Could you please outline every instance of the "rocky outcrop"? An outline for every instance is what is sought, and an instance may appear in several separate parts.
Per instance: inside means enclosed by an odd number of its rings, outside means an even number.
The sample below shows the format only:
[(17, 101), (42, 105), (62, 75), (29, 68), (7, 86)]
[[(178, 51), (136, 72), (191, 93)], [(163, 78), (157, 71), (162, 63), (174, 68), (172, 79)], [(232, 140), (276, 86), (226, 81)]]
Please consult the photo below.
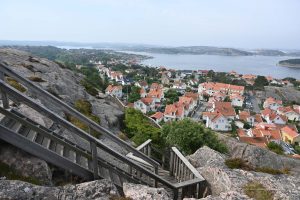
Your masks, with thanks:
[(130, 198), (136, 200), (154, 200), (152, 199), (159, 200), (171, 200), (170, 196), (169, 195), (164, 188), (152, 188), (144, 185), (128, 183), (124, 183), (123, 186), (123, 190), (125, 197)]
[(33, 178), (39, 180), (40, 183), (44, 185), (51, 185), (52, 175), (51, 170), (46, 162), (35, 157), (34, 157), (27, 153), (18, 149), (11, 145), (3, 142), (1, 142), (0, 145), (0, 160), (1, 162), (6, 164), (11, 168), (17, 172), (15, 173), (17, 173), (24, 177), (28, 177)]
[[(300, 199), (300, 181), (297, 176), (287, 175), (273, 175), (251, 171), (246, 171), (238, 169), (229, 169), (224, 163), (227, 156), (221, 154), (207, 147), (202, 147), (196, 152), (188, 157), (188, 158), (193, 165), (197, 167), (197, 169), (206, 180), (210, 186), (211, 191), (213, 196), (218, 196), (216, 197), (206, 197), (209, 199), (239, 199), (240, 195), (242, 200), (244, 195), (243, 187), (250, 182), (257, 182), (262, 184), (268, 190), (273, 192), (275, 199)], [(255, 154), (259, 157), (261, 155)]]
[(90, 182), (83, 183), (75, 185), (68, 185), (61, 187), (50, 187), (38, 186), (30, 184), (25, 182), (19, 181), (14, 181), (2, 180), (0, 183), (0, 198), (3, 199), (20, 200), (35, 199), (56, 200), (63, 199), (72, 199), (83, 200), (87, 199), (108, 200), (113, 196), (119, 196), (117, 189), (112, 183), (106, 180), (101, 180)]
[[(24, 77), (29, 78), (40, 78), (40, 81), (34, 83), (39, 85), (43, 88), (61, 99), (71, 105), (78, 99), (85, 99), (91, 102), (93, 109), (93, 113), (97, 115), (101, 118), (101, 125), (108, 128), (109, 126), (114, 127), (118, 127), (120, 122), (119, 118), (123, 116), (123, 112), (115, 106), (110, 105), (111, 103), (107, 103), (105, 99), (98, 99), (88, 94), (85, 89), (79, 82), (85, 77), (79, 73), (75, 73), (67, 69), (62, 67), (56, 63), (42, 58), (34, 57), (28, 53), (14, 49), (0, 48), (0, 60), (8, 64), (12, 69), (20, 74)], [(45, 106), (57, 113), (62, 114), (60, 109), (48, 103)], [(38, 98), (38, 97), (31, 94), (33, 98)]]
[(219, 139), (224, 142), (227, 146), (229, 150), (229, 153), (230, 157), (235, 158), (240, 158), (244, 160), (250, 165), (256, 167), (268, 167), (276, 169), (281, 169), (288, 168), (291, 172), (300, 173), (300, 159), (295, 159), (284, 156), (281, 156), (264, 148), (262, 148), (252, 145), (246, 143), (238, 142), (236, 139), (225, 136), (221, 134), (218, 134)]

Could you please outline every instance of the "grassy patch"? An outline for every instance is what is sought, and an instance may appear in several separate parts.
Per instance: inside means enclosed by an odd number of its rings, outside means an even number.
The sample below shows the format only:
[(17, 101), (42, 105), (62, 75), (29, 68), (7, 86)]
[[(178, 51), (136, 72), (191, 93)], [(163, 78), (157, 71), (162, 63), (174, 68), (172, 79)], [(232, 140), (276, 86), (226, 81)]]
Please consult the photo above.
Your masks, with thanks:
[[(99, 117), (95, 115), (92, 114), (92, 106), (90, 102), (86, 100), (78, 99), (80, 100), (76, 100), (74, 104), (76, 110), (77, 110), (95, 122), (99, 124), (100, 124), (101, 121)], [(78, 119), (68, 114), (66, 114), (66, 116), (67, 120), (77, 127), (97, 138), (101, 137), (101, 133), (89, 128), (90, 127)]]
[(229, 159), (225, 160), (225, 163), (228, 168), (233, 169), (240, 169), (248, 171), (252, 171), (266, 173), (274, 175), (287, 174), (289, 174), (289, 169), (285, 168), (280, 170), (268, 167), (256, 167), (256, 168), (249, 165), (243, 160), (239, 158), (231, 158), (233, 159)]
[(274, 194), (270, 191), (266, 189), (263, 185), (257, 182), (250, 182), (243, 187), (245, 194), (251, 198), (255, 199), (256, 200), (273, 200), (273, 198)]
[(121, 131), (118, 135), (119, 138), (125, 141), (128, 140), (128, 137), (126, 136), (127, 135), (122, 132)]
[(47, 82), (41, 78), (37, 76), (31, 76), (29, 77), (28, 78), (28, 79), (34, 82)]
[(121, 197), (114, 195), (113, 195), (109, 197), (109, 200), (133, 200), (131, 198), (127, 197)]
[(27, 89), (24, 87), (18, 82), (14, 79), (9, 77), (7, 77), (7, 79), (6, 79), (8, 84), (10, 85), (16, 89), (23, 93), (23, 91), (24, 93)]
[(34, 178), (30, 177), (25, 177), (16, 172), (14, 169), (10, 168), (7, 164), (0, 162), (0, 177), (5, 177), (9, 180), (18, 180), (30, 183), (37, 185), (41, 185), (41, 182), (38, 180)]
[(239, 158), (231, 158), (233, 159), (229, 159), (225, 160), (225, 162), (226, 166), (230, 168), (231, 169), (241, 169), (246, 170), (248, 171), (253, 169), (252, 167), (247, 164), (246, 163), (245, 161)]
[(282, 147), (278, 144), (274, 142), (269, 142), (267, 146), (267, 148), (271, 151), (275, 152), (276, 154), (283, 155), (284, 153), (284, 151)]

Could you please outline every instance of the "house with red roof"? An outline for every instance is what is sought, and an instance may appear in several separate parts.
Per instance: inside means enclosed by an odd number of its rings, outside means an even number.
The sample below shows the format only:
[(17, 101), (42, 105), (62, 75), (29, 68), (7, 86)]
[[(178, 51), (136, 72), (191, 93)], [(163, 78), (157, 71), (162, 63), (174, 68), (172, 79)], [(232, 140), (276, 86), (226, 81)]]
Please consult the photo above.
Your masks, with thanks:
[(291, 128), (292, 127), (286, 126), (281, 129), (281, 136), (283, 141), (288, 143), (291, 144), (296, 145), (300, 145), (300, 135), (296, 130)]
[(152, 118), (154, 120), (158, 123), (160, 123), (164, 118), (164, 114), (161, 112), (156, 112), (156, 113), (150, 116), (150, 118)]
[(198, 93), (202, 95), (206, 94), (210, 96), (213, 96), (213, 94), (219, 92), (230, 95), (234, 93), (242, 95), (244, 94), (244, 86), (233, 85), (229, 84), (219, 83), (209, 82), (205, 82), (200, 84), (199, 83), (198, 89)]
[(230, 102), (214, 102), (212, 108), (211, 112), (203, 112), (203, 120), (207, 121), (206, 122), (206, 127), (213, 129), (211, 130), (222, 131), (229, 131), (232, 129), (231, 124), (233, 120), (234, 120), (236, 115), (235, 111)]
[(265, 119), (267, 123), (272, 124), (272, 123), (277, 124), (286, 124), (288, 120), (287, 117), (281, 114), (279, 114), (275, 111), (270, 109), (271, 108), (267, 108), (261, 111), (261, 116)]
[(141, 111), (141, 112), (145, 114), (150, 111), (155, 111), (155, 101), (151, 98), (141, 98), (141, 99), (135, 102), (134, 103), (134, 108)]
[(148, 98), (153, 98), (156, 104), (157, 103), (161, 103), (164, 98), (164, 93), (162, 89), (161, 88), (153, 89), (155, 88), (151, 89), (150, 89), (149, 93), (147, 95)]
[(276, 110), (280, 107), (282, 107), (282, 101), (280, 100), (278, 100), (272, 97), (270, 97), (266, 99), (263, 104), (263, 108), (270, 108), (272, 110)]
[[(288, 120), (295, 121), (300, 121), (300, 109), (298, 109), (297, 111), (297, 105), (293, 105), (295, 106), (280, 107), (278, 108), (277, 113), (282, 115), (286, 116)], [(298, 106), (299, 108), (300, 108), (300, 106)]]
[(180, 98), (179, 96), (179, 101), (178, 103), (182, 104), (185, 108), (185, 116), (186, 116), (191, 112), (192, 112), (195, 107), (197, 106), (197, 101), (196, 103), (192, 97), (181, 96)]
[(184, 117), (184, 107), (183, 105), (178, 103), (173, 103), (175, 104), (166, 105), (166, 107), (164, 113), (164, 120), (165, 122), (178, 120), (182, 120)]
[(237, 93), (234, 93), (229, 96), (229, 97), (231, 101), (232, 106), (238, 107), (242, 107), (243, 106), (245, 97), (244, 97), (241, 95)]
[(140, 93), (140, 97), (143, 98), (144, 98), (148, 95), (147, 94), (146, 90), (142, 87), (139, 92)]
[(137, 81), (139, 82), (135, 82), (135, 86), (142, 88), (145, 90), (147, 90), (149, 87), (147, 82), (145, 81)]
[(122, 86), (116, 86), (110, 85), (106, 88), (105, 93), (105, 94), (109, 94), (118, 98), (122, 98), (123, 95), (122, 90)]

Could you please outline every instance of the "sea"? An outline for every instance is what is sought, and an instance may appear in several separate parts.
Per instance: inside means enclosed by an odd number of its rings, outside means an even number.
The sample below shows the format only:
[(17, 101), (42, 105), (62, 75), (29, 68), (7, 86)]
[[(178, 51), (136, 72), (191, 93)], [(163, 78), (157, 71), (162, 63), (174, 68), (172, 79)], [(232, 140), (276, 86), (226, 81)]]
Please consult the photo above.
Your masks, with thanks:
[[(291, 68), (278, 65), (278, 61), (295, 58), (297, 57), (281, 56), (231, 56), (209, 55), (199, 55), (177, 54), (164, 54), (152, 53), (129, 51), (121, 51), (119, 52), (138, 54), (150, 56), (153, 58), (147, 59), (142, 61), (142, 64), (154, 67), (164, 66), (164, 67), (172, 69), (189, 70), (213, 70), (217, 72), (226, 72), (235, 71), (240, 74), (253, 74), (258, 75), (271, 76), (274, 78), (279, 78), (292, 77), (300, 80), (300, 68)], [(60, 46), (60, 48), (64, 48), (68, 49), (75, 48), (77, 47), (72, 47)], [(87, 48), (91, 49), (93, 47), (79, 47), (82, 48)]]

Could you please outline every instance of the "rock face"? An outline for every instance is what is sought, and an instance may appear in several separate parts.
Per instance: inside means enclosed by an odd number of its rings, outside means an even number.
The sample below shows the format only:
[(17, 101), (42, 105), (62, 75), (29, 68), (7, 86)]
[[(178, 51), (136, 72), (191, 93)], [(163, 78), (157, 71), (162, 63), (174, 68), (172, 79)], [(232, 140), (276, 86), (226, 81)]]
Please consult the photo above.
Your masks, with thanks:
[(236, 140), (232, 138), (225, 136), (221, 134), (218, 134), (219, 139), (223, 141), (227, 146), (229, 150), (230, 157), (235, 158), (240, 158), (244, 160), (250, 165), (256, 167), (268, 167), (276, 169), (282, 169), (287, 168), (291, 170), (291, 172), (295, 171), (296, 173), (300, 173), (300, 159), (295, 159), (279, 155), (266, 149), (262, 148), (252, 145), (244, 143), (239, 142)]
[(109, 200), (111, 196), (119, 196), (117, 189), (112, 183), (106, 180), (101, 180), (90, 182), (74, 185), (69, 185), (61, 187), (46, 187), (33, 185), (25, 182), (19, 181), (10, 181), (2, 180), (0, 183), (0, 199), (16, 199), (20, 200), (35, 199), (55, 200), (62, 199), (71, 199), (84, 200), (86, 199)]
[(170, 196), (169, 195), (164, 188), (153, 188), (143, 185), (128, 183), (124, 183), (123, 186), (123, 190), (125, 197), (130, 198), (136, 200), (154, 200), (152, 199), (159, 200), (171, 200)]
[[(274, 193), (274, 199), (300, 199), (300, 181), (297, 176), (287, 175), (273, 175), (251, 171), (246, 171), (238, 169), (233, 170), (228, 168), (224, 163), (227, 156), (221, 154), (207, 147), (202, 147), (192, 155), (191, 154), (188, 158), (190, 161), (207, 181), (209, 183), (210, 187), (213, 197), (207, 197), (207, 199), (247, 199), (244, 193), (243, 188), (247, 183), (252, 182), (257, 182), (263, 184), (266, 188)], [(256, 154), (257, 157), (261, 155)]]
[(47, 163), (44, 161), (30, 155), (25, 152), (21, 151), (13, 146), (3, 142), (1, 142), (0, 145), (0, 158), (1, 162), (6, 164), (13, 168), (16, 172), (25, 177), (30, 177), (34, 178), (38, 180), (44, 185), (51, 185), (52, 175), (51, 171)]
[[(84, 78), (82, 74), (77, 74), (67, 69), (62, 68), (56, 63), (50, 61), (46, 59), (35, 57), (25, 52), (13, 49), (8, 49), (0, 48), (0, 60), (8, 64), (15, 71), (27, 78), (32, 77), (38, 77), (42, 79), (42, 82), (35, 82), (43, 88), (61, 99), (71, 105), (78, 99), (85, 99), (91, 102), (93, 109), (93, 113), (97, 115), (101, 118), (101, 125), (107, 128), (112, 127), (119, 127), (119, 118), (123, 116), (123, 112), (115, 106), (109, 105), (112, 103), (107, 103), (105, 99), (98, 99), (90, 95), (86, 92), (84, 87), (79, 82)], [(45, 104), (48, 108), (58, 113), (62, 114), (60, 109), (50, 104)]]

